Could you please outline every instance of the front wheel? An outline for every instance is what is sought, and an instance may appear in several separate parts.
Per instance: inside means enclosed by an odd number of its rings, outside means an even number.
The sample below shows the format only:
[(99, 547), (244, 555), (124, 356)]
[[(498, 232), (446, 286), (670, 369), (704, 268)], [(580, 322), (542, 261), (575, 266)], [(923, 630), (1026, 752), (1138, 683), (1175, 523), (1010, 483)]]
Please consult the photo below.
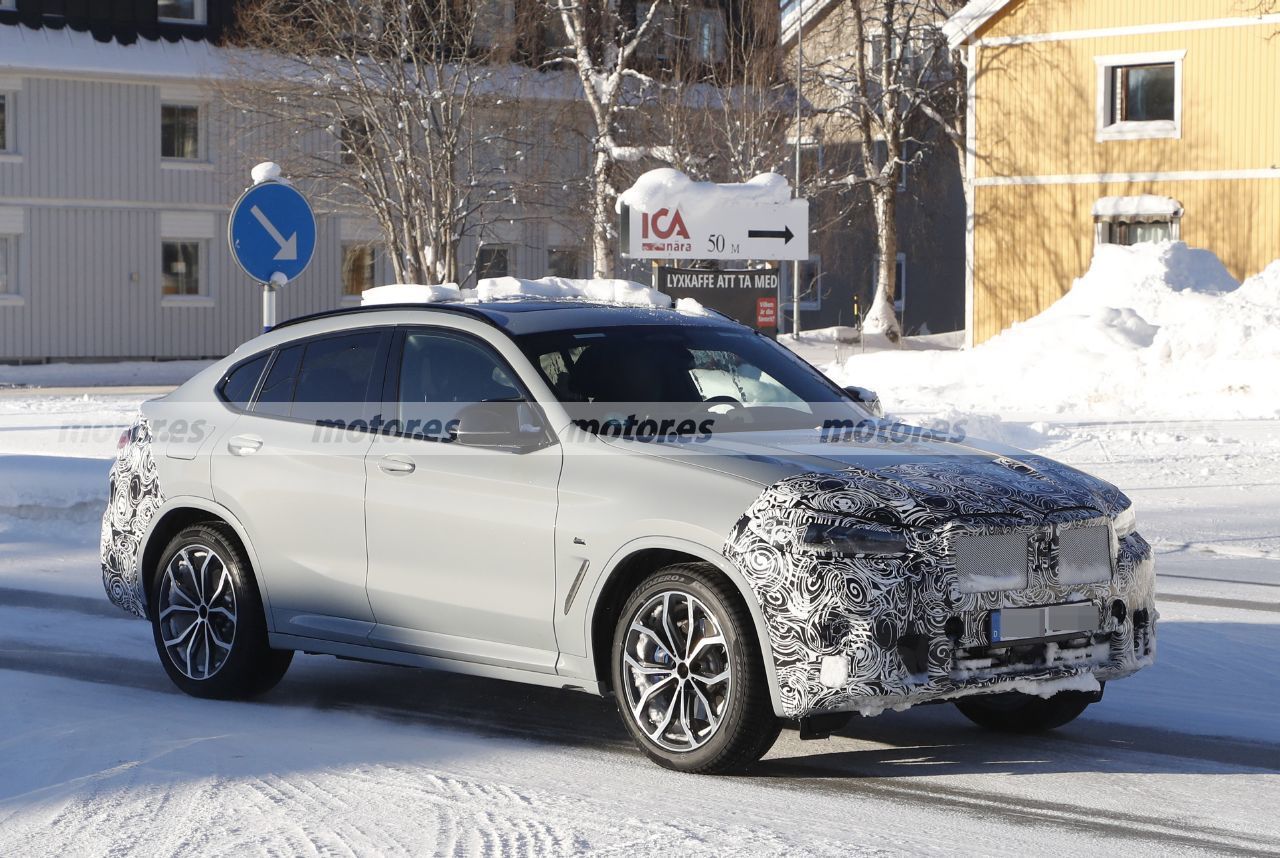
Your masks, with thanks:
[(1014, 692), (1001, 694), (964, 697), (955, 701), (955, 705), (968, 719), (985, 728), (1002, 732), (1033, 733), (1048, 731), (1065, 725), (1081, 715), (1090, 704), (1097, 701), (1098, 695), (1093, 692), (1065, 691), (1046, 698)]
[(649, 576), (628, 599), (620, 615), (612, 646), (612, 681), (622, 720), (634, 739), (650, 758), (666, 768), (693, 773), (722, 773), (742, 769), (759, 760), (776, 741), (781, 726), (772, 709), (761, 655), (749, 614), (731, 586), (709, 564), (672, 565)]
[(244, 550), (229, 529), (213, 524), (188, 527), (169, 543), (154, 573), (152, 611), (153, 638), (164, 669), (180, 690), (197, 697), (224, 699), (249, 698), (268, 691), (280, 681), (292, 660), (292, 651), (272, 650), (268, 645), (267, 629), (261, 600)]

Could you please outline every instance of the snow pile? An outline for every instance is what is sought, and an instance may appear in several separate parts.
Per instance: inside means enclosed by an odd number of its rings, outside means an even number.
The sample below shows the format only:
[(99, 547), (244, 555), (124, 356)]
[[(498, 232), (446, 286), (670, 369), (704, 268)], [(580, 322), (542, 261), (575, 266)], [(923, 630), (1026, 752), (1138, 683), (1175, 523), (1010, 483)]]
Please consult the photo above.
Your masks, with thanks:
[(631, 281), (616, 279), (589, 279), (585, 280), (553, 277), (531, 280), (512, 277), (481, 279), (475, 291), (476, 299), (483, 301), (520, 298), (577, 299), (607, 303), (669, 308), (673, 305), (670, 297), (651, 288)]
[(0, 514), (35, 515), (39, 510), (66, 509), (82, 505), (92, 505), (100, 510), (108, 496), (108, 478), (111, 462), (99, 459), (48, 456), (0, 455)]
[(722, 184), (694, 181), (681, 172), (670, 168), (660, 168), (644, 173), (630, 189), (619, 196), (616, 209), (620, 214), (624, 205), (639, 211), (653, 212), (663, 208), (679, 208), (690, 216), (709, 215), (745, 204), (788, 204), (791, 200), (791, 187), (786, 178), (776, 173), (763, 173), (744, 183)]
[(856, 355), (826, 370), (842, 384), (857, 384), (877, 390), (891, 410), (936, 413), (949, 408), (1011, 416), (1068, 414), (1088, 417), (1130, 419), (1266, 418), (1280, 415), (1280, 261), (1240, 286), (1210, 251), (1192, 249), (1178, 241), (1131, 246), (1099, 245), (1089, 272), (1075, 281), (1069, 293), (1042, 313), (969, 351), (885, 351)]
[[(670, 308), (674, 304), (669, 296), (654, 289), (632, 281), (617, 279), (578, 279), (547, 277), (535, 280), (510, 277), (481, 279), (475, 289), (462, 289), (454, 284), (433, 285), (397, 284), (373, 288), (362, 292), (362, 305), (378, 305), (451, 301), (467, 302), (530, 299), (578, 300), (610, 304)], [(678, 309), (694, 311), (692, 307), (682, 306)], [(695, 312), (703, 312), (699, 306)]]
[(462, 299), (462, 292), (456, 284), (425, 285), (417, 284), (394, 284), (363, 290), (361, 305), (380, 305), (410, 303), (425, 303), (443, 301), (456, 301)]

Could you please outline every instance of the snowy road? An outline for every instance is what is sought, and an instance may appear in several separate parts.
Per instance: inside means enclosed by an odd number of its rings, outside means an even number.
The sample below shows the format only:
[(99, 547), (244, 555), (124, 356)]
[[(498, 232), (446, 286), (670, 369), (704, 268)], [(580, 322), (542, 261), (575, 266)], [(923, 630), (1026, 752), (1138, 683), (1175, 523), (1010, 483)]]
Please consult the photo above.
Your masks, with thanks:
[[(1280, 854), (1280, 470), (1280, 423), (1264, 421), (1108, 424), (1062, 423), (1037, 428), (1043, 451), (1116, 481), (1136, 499), (1141, 527), (1159, 550), (1160, 650), (1156, 667), (1108, 687), (1105, 701), (1052, 737), (999, 738), (972, 727), (948, 705), (858, 720), (833, 739), (806, 743), (787, 731), (754, 776), (714, 780), (676, 775), (655, 768), (629, 743), (609, 703), (588, 696), (470, 678), (300, 656), (279, 689), (257, 703), (194, 701), (173, 689), (156, 660), (149, 629), (106, 603), (96, 571), (96, 504), (79, 482), (97, 478), (105, 430), (55, 430), (123, 422), (136, 397), (31, 396), (0, 399), (0, 474), (15, 475), (0, 503), (0, 855), (237, 853), (316, 854), (540, 854), (574, 852), (630, 854), (1067, 854), (1106, 849), (1138, 854)], [(67, 493), (62, 506), (40, 487), (40, 469)]]

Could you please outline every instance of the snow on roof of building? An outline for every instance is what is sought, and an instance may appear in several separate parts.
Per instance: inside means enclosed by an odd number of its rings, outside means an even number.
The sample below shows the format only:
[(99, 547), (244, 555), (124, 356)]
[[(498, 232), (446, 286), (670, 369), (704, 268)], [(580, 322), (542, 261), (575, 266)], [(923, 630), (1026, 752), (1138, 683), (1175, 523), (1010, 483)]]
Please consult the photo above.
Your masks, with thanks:
[(949, 18), (944, 24), (942, 29), (950, 47), (954, 49), (967, 41), (992, 18), (1011, 4), (1015, 0), (972, 0)]
[(1181, 216), (1183, 209), (1179, 202), (1169, 197), (1154, 195), (1139, 195), (1135, 196), (1111, 196), (1099, 198), (1093, 205), (1092, 213), (1096, 217), (1144, 216)]
[(0, 27), (0, 71), (67, 73), (116, 78), (156, 77), (170, 79), (198, 79), (223, 74), (226, 68), (226, 51), (204, 41), (180, 40), (176, 41), (139, 39), (135, 44), (123, 45), (114, 41), (100, 42), (90, 33), (70, 29), (32, 28), (16, 25)]

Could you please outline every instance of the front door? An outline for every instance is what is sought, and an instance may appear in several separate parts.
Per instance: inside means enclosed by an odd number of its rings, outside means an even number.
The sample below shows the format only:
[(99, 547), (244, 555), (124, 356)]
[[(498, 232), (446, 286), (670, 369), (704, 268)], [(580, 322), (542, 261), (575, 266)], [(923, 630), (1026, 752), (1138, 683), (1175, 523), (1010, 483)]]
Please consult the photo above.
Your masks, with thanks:
[(385, 411), (392, 424), (375, 438), (366, 460), (369, 563), (368, 594), (378, 625), (370, 639), (373, 643), (440, 657), (554, 673), (557, 654), (552, 619), (555, 589), (554, 540), (561, 447), (547, 435), (524, 449), (463, 443), (454, 436), (459, 415), (469, 404), (492, 403), (520, 412), (526, 425), (537, 420), (514, 370), (485, 342), (468, 334), (441, 328), (403, 330), (392, 349)]

